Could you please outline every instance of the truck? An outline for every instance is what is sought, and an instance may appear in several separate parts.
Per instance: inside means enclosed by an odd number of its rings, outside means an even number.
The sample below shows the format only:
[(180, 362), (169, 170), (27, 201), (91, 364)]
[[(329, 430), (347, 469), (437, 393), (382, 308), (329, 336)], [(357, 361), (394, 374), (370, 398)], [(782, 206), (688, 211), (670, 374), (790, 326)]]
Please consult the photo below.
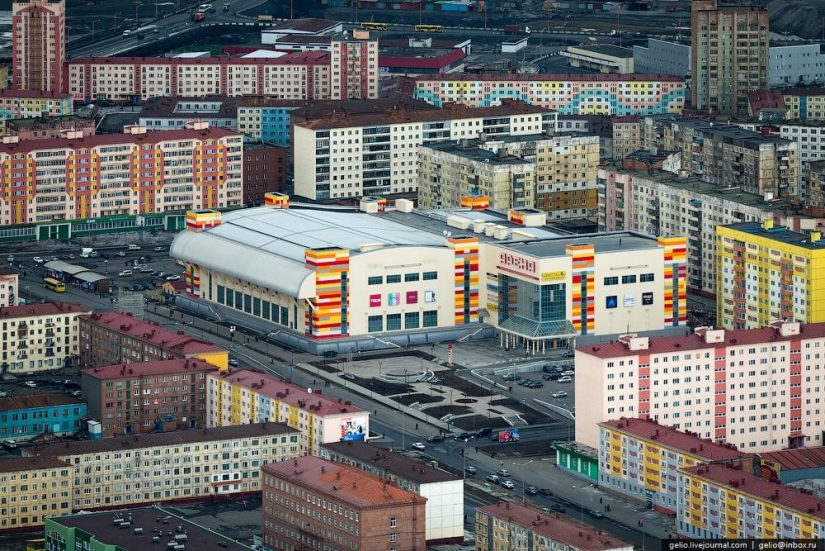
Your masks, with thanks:
[(83, 258), (89, 258), (91, 257), (93, 252), (94, 252), (93, 248), (87, 248), (85, 247), (81, 249), (80, 257)]
[(196, 12), (198, 13), (193, 13), (191, 16), (192, 21), (197, 22), (202, 22), (205, 18), (206, 17), (205, 13), (201, 12)]
[(257, 17), (257, 21), (260, 22), (271, 22), (275, 19), (273, 15), (258, 15)]
[(504, 26), (504, 33), (509, 35), (520, 34), (522, 33), (524, 29), (523, 25), (519, 24), (509, 24)]

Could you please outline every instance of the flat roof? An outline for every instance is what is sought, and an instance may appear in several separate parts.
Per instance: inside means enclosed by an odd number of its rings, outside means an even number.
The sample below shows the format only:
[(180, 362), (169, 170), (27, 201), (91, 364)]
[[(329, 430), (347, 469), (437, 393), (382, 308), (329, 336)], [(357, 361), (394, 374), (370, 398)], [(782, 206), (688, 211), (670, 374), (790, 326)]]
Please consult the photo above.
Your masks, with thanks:
[(701, 438), (697, 434), (686, 431), (681, 431), (669, 426), (662, 425), (654, 421), (641, 418), (623, 418), (599, 423), (600, 426), (633, 435), (644, 440), (653, 441), (657, 444), (677, 450), (708, 461), (718, 461), (731, 460), (751, 456), (750, 454), (726, 447)]
[(367, 464), (403, 479), (419, 484), (435, 483), (448, 481), (461, 480), (461, 477), (427, 465), (424, 461), (413, 459), (390, 449), (385, 448), (362, 441), (344, 441), (325, 444), (322, 447), (334, 453), (345, 456), (363, 464)]
[(646, 119), (654, 121), (660, 120), (686, 127), (691, 127), (697, 131), (719, 136), (746, 144), (756, 145), (765, 144), (790, 144), (791, 140), (774, 136), (765, 136), (757, 132), (745, 129), (737, 125), (719, 123), (709, 119), (687, 118), (671, 114), (646, 115)]
[(130, 450), (218, 441), (291, 434), (300, 432), (283, 424), (270, 422), (208, 428), (180, 430), (162, 433), (151, 433), (119, 437), (111, 437), (95, 440), (67, 441), (24, 448), (23, 453), (27, 455), (61, 457), (124, 450)]
[[(612, 232), (559, 237), (548, 239), (525, 241), (513, 241), (505, 242), (507, 248), (528, 256), (533, 256), (539, 258), (566, 256), (566, 248), (571, 245), (593, 245), (596, 253), (602, 253), (635, 250), (647, 250), (660, 248), (657, 238), (643, 234), (629, 231)], [(523, 228), (528, 232), (533, 228)]]
[(60, 406), (70, 406), (85, 405), (85, 402), (71, 396), (60, 393), (36, 393), (16, 396), (12, 397), (4, 397), (0, 398), (0, 411), (10, 411), (51, 407)]
[[(383, 98), (339, 101), (335, 100), (318, 100), (314, 101), (298, 100), (291, 100), (296, 102), (299, 110), (289, 115), (292, 120), (311, 120), (327, 118), (333, 115), (350, 116), (369, 114), (377, 114), (385, 117), (387, 113), (400, 111), (406, 113), (410, 111), (429, 111), (438, 110), (433, 105), (421, 100), (405, 97), (403, 98)], [(246, 98), (241, 100), (241, 106), (264, 104), (267, 106), (282, 104), (290, 100), (278, 100), (271, 98)]]
[(594, 53), (597, 53), (616, 58), (621, 58), (625, 59), (634, 57), (632, 49), (617, 46), (608, 44), (582, 44), (584, 45), (571, 46), (570, 49), (582, 50)]
[(277, 21), (272, 25), (266, 28), (263, 32), (279, 32), (290, 31), (312, 33), (319, 33), (331, 30), (340, 25), (342, 22), (317, 18), (302, 18), (282, 21)]
[(760, 453), (758, 454), (761, 459), (777, 463), (782, 471), (790, 471), (795, 470), (820, 468), (825, 467), (825, 445), (820, 447), (802, 448)]
[(661, 74), (612, 74), (590, 73), (549, 73), (527, 74), (500, 74), (486, 73), (480, 74), (460, 73), (434, 75), (428, 74), (415, 79), (419, 82), (434, 81), (448, 82), (453, 81), (491, 81), (512, 82), (516, 81), (541, 82), (553, 81), (568, 82), (648, 82), (654, 81), (663, 82), (684, 83), (684, 77)]
[(812, 242), (810, 235), (793, 231), (783, 226), (775, 226), (768, 229), (764, 228), (762, 224), (757, 222), (743, 222), (721, 226), (720, 227), (747, 233), (754, 236), (775, 241), (810, 250), (820, 250), (825, 249), (825, 241), (820, 240)]
[[(525, 506), (514, 502), (500, 502), (478, 508), (478, 512), (502, 519), (548, 538), (566, 545), (570, 548), (585, 551), (606, 551), (616, 549), (632, 549), (633, 545), (606, 534), (596, 528), (571, 521), (567, 517), (554, 514), (547, 514), (534, 508)], [(490, 528), (490, 538), (494, 529)]]
[(262, 467), (263, 472), (329, 495), (335, 495), (337, 499), (360, 507), (387, 506), (395, 504), (425, 503), (426, 498), (398, 487), (390, 482), (353, 466), (329, 461), (313, 456), (304, 456), (296, 459), (267, 464)]
[(452, 140), (423, 145), (421, 147), (455, 155), (473, 161), (477, 161), (495, 166), (500, 165), (509, 165), (522, 164), (534, 166), (536, 161), (524, 159), (510, 155), (501, 156), (495, 152), (487, 149), (483, 149), (478, 146), (482, 143), (474, 139), (471, 143), (464, 144), (460, 141)]
[(24, 305), (7, 307), (0, 307), (0, 319), (10, 319), (25, 318), (35, 316), (60, 315), (78, 313), (91, 313), (91, 309), (85, 306), (76, 303), (56, 302), (48, 302), (44, 303), (36, 303)]
[(88, 126), (94, 125), (96, 119), (72, 114), (73, 115), (60, 115), (44, 117), (31, 117), (8, 119), (4, 122), (7, 126), (11, 126), (17, 129), (24, 128), (38, 127), (42, 125), (46, 125), (50, 126), (73, 123), (86, 123), (78, 125), (81, 128)]
[(825, 500), (803, 493), (799, 489), (766, 480), (744, 471), (720, 465), (701, 465), (681, 470), (686, 473), (711, 481), (721, 486), (744, 494), (748, 494), (784, 509), (792, 509), (804, 515), (811, 516), (825, 520)]
[(427, 49), (419, 52), (420, 48), (392, 48), (382, 50), (379, 54), (379, 58), (378, 63), (380, 67), (397, 68), (426, 69), (440, 69), (447, 67), (464, 59), (466, 55), (464, 51), (460, 49)]
[(35, 470), (43, 469), (64, 468), (70, 467), (69, 463), (53, 457), (8, 457), (4, 458), (0, 458), (0, 473), (8, 473)]
[(71, 100), (71, 95), (67, 93), (63, 93), (52, 91), (24, 90), (17, 89), (0, 89), (0, 98), (10, 98), (39, 99)]
[(143, 377), (153, 375), (209, 371), (218, 371), (217, 367), (203, 360), (195, 358), (175, 359), (124, 364), (114, 364), (81, 370), (81, 373), (93, 378), (103, 380), (112, 380)]
[[(187, 549), (213, 550), (224, 549), (228, 551), (251, 551), (252, 548), (237, 542), (160, 507), (126, 508), (122, 511), (110, 510), (104, 512), (84, 513), (49, 518), (55, 523), (62, 526), (79, 529), (93, 535), (96, 540), (109, 547), (125, 551), (144, 551), (155, 548), (166, 549), (166, 543), (172, 541), (175, 534), (185, 533), (187, 537), (185, 545)], [(131, 522), (131, 529), (125, 530), (114, 524), (113, 519), (118, 517)], [(160, 530), (160, 546), (151, 544), (155, 528)], [(143, 528), (142, 535), (135, 535), (134, 528)], [(173, 535), (168, 536), (170, 530)], [(181, 526), (181, 531), (176, 530)]]

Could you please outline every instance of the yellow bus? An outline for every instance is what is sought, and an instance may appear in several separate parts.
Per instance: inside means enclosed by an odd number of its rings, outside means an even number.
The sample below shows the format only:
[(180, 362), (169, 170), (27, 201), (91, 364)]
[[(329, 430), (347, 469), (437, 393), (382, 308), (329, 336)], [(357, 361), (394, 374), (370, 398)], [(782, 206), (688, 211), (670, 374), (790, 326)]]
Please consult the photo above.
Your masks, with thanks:
[(371, 22), (362, 22), (361, 25), (362, 29), (366, 30), (383, 31), (388, 30), (389, 26), (387, 23)]
[(54, 292), (62, 293), (66, 291), (66, 285), (62, 282), (53, 278), (44, 278), (43, 281), (45, 288)]
[(443, 32), (443, 25), (427, 25), (423, 24), (421, 25), (415, 25), (414, 30), (418, 32), (438, 33)]

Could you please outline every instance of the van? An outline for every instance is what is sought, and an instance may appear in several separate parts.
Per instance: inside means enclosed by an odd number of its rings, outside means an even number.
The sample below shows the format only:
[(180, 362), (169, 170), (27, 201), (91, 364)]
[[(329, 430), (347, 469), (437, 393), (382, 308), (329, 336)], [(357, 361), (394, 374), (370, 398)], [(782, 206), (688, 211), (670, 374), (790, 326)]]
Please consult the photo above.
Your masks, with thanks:
[(120, 278), (121, 277), (131, 277), (133, 274), (132, 270), (126, 269), (128, 270), (123, 270), (118, 274)]
[(134, 244), (130, 244), (129, 246), (128, 244), (128, 250), (132, 251), (136, 251), (141, 250), (141, 247), (138, 245)]
[(189, 537), (185, 534), (178, 534), (174, 536), (174, 540), (179, 543), (182, 542), (186, 542), (188, 538)]

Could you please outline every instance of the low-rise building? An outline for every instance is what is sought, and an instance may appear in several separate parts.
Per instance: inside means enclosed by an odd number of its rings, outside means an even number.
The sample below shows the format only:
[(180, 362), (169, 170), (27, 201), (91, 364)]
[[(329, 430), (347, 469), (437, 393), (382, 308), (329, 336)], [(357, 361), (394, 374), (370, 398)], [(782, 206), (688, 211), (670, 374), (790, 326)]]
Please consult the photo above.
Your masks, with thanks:
[(81, 316), (79, 322), (79, 358), (81, 367), (97, 367), (115, 364), (128, 364), (171, 359), (202, 359), (221, 369), (228, 368), (228, 351), (214, 344), (197, 339), (182, 331), (173, 331), (165, 328), (156, 323), (143, 321), (129, 314), (109, 311)]
[(4, 124), (6, 120), (11, 119), (35, 117), (41, 117), (45, 114), (53, 117), (73, 114), (73, 103), (70, 94), (51, 91), (28, 90), (18, 89), (0, 89), (0, 124)]
[(17, 530), (26, 531), (42, 526), (48, 517), (58, 517), (71, 513), (72, 509), (73, 480), (71, 476), (71, 467), (67, 462), (51, 457), (0, 457), (0, 532)]
[(0, 440), (27, 441), (75, 434), (83, 428), (82, 421), (87, 418), (87, 404), (71, 396), (52, 393), (33, 394), (0, 398)]
[(368, 438), (370, 413), (352, 405), (350, 401), (343, 401), (326, 396), (317, 391), (309, 391), (303, 387), (282, 381), (274, 376), (255, 371), (241, 369), (207, 375), (208, 423), (211, 427), (231, 426), (249, 423), (272, 422), (283, 423), (301, 432), (306, 441), (307, 451), (311, 454), (318, 454), (322, 444), (348, 440), (364, 441)]
[(691, 47), (689, 43), (682, 43), (649, 38), (646, 45), (633, 45), (634, 71), (641, 74), (663, 74), (676, 76), (684, 78), (691, 75), (690, 57)]
[(546, 514), (534, 508), (520, 504), (501, 501), (495, 504), (477, 508), (475, 514), (475, 551), (494, 551), (500, 549), (566, 549), (584, 551), (633, 551), (633, 545), (613, 537), (605, 535), (602, 531), (572, 521), (563, 516)]
[(87, 137), (94, 135), (96, 131), (95, 118), (82, 117), (75, 115), (62, 115), (53, 117), (44, 117), (20, 118), (8, 119), (5, 123), (7, 134), (14, 136), (21, 140), (54, 139), (70, 135)]
[(186, 358), (110, 365), (81, 370), (81, 384), (84, 398), (88, 401), (88, 415), (101, 423), (102, 435), (106, 437), (137, 433), (157, 432), (190, 428), (202, 428), (206, 426), (206, 374), (219, 371), (217, 367), (203, 360)]
[(71, 500), (73, 510), (88, 510), (187, 500), (206, 499), (218, 496), (253, 494), (261, 491), (260, 467), (271, 462), (280, 462), (306, 454), (305, 438), (297, 431), (277, 423), (256, 423), (237, 426), (158, 433), (49, 444), (21, 449), (24, 457), (36, 456), (57, 458), (73, 466), (72, 472), (74, 492)]
[(17, 306), (19, 301), (19, 276), (18, 271), (0, 266), (0, 308)]
[(325, 459), (353, 466), (372, 474), (390, 481), (397, 486), (426, 498), (426, 537), (427, 545), (432, 545), (464, 542), (464, 482), (462, 478), (423, 462), (375, 445), (359, 441), (346, 441), (326, 444), (321, 447), (320, 456)]
[(802, 480), (825, 479), (825, 447), (818, 446), (765, 452), (759, 454), (760, 468), (760, 476), (769, 481), (787, 484)]
[(79, 317), (90, 314), (92, 310), (79, 304), (59, 302), (50, 302), (0, 308), (0, 340), (3, 344), (3, 348), (0, 352), (0, 365), (3, 373), (14, 375), (23, 375), (53, 371), (61, 369), (79, 353)]
[(738, 451), (732, 446), (723, 446), (707, 440), (690, 431), (680, 431), (648, 419), (638, 418), (624, 418), (617, 420), (607, 421), (599, 424), (599, 485), (607, 490), (621, 494), (655, 509), (672, 514), (677, 511), (677, 470), (705, 463), (724, 463), (742, 465), (751, 470), (758, 459), (751, 455)]
[(425, 498), (402, 488), (383, 478), (363, 471), (355, 467), (314, 457), (302, 457), (291, 461), (267, 464), (261, 469), (263, 480), (263, 506), (262, 525), (264, 544), (273, 549), (294, 549), (304, 546), (311, 549), (336, 548), (351, 550), (379, 549), (422, 550), (426, 548), (426, 525)]
[(146, 100), (143, 104), (138, 121), (139, 125), (145, 127), (149, 130), (172, 130), (185, 128), (187, 123), (193, 120), (198, 120), (206, 123), (211, 127), (225, 128), (234, 131), (238, 131), (238, 98), (230, 97), (208, 97), (202, 98), (180, 97), (154, 97)]
[(583, 45), (570, 46), (559, 53), (567, 58), (570, 67), (584, 68), (598, 71), (603, 74), (634, 74), (634, 55), (633, 50), (615, 45), (609, 44), (581, 44)]

